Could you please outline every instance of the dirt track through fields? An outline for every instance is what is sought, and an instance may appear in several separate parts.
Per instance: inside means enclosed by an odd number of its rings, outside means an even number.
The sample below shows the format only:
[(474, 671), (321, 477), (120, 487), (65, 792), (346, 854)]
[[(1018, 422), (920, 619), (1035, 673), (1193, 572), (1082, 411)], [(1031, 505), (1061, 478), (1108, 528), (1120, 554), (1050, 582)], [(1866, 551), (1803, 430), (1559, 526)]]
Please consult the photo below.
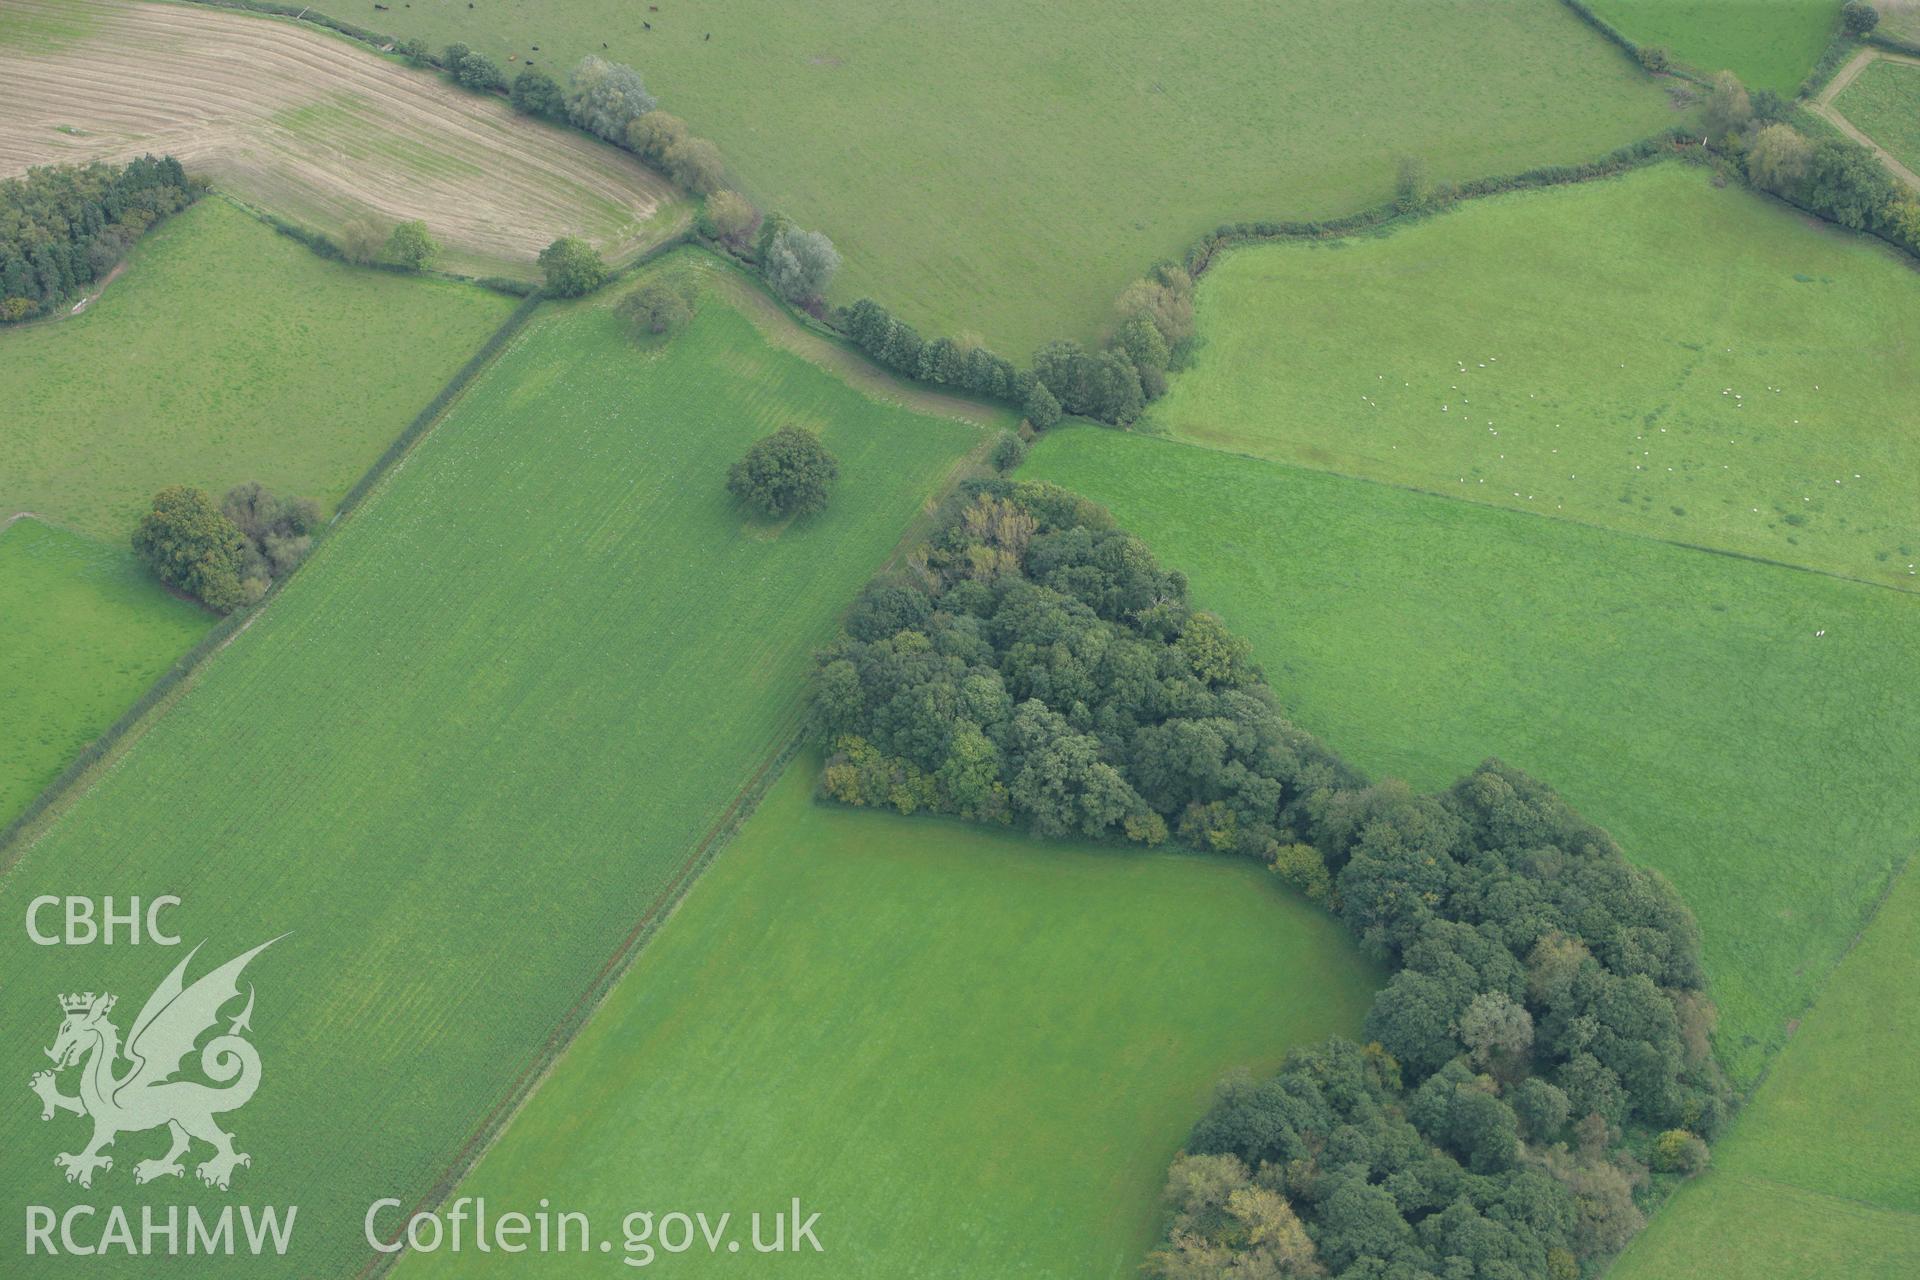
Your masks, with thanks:
[(1870, 48), (1863, 50), (1840, 70), (1810, 106), (1851, 139), (1867, 147), (1902, 181), (1920, 190), (1920, 175), (1903, 164), (1847, 119), (1833, 104), (1838, 95), (1849, 85), (1873, 62), (1880, 59), (1920, 67), (1920, 59)]
[(487, 273), (530, 275), (537, 252), (560, 234), (583, 235), (616, 262), (675, 231), (687, 212), (664, 180), (619, 150), (521, 116), (499, 98), (462, 91), (434, 73), (406, 68), (309, 26), (236, 12), (119, 0), (5, 0), (32, 18), (86, 11), (88, 30), (83, 38), (51, 49), (7, 50), (0, 82), (0, 177), (16, 176), (30, 166), (166, 152), (246, 202), (332, 234), (357, 215), (389, 222), (422, 218), (447, 252), (445, 265)]

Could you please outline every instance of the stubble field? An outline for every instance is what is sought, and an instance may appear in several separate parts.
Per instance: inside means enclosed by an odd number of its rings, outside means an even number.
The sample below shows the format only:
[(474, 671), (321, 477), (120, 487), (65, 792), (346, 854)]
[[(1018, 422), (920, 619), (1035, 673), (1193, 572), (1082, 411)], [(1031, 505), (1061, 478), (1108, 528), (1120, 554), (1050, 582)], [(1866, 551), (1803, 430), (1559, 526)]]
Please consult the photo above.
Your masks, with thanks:
[(0, 177), (38, 165), (167, 153), (243, 200), (331, 235), (361, 215), (390, 223), (420, 218), (446, 249), (439, 266), (472, 274), (535, 278), (537, 252), (559, 235), (581, 235), (616, 262), (672, 235), (689, 216), (685, 200), (631, 156), (572, 131), (534, 122), (494, 96), (471, 93), (428, 71), (414, 70), (310, 25), (197, 6), (106, 0), (14, 0), (22, 12), (0, 31), (8, 74), (0, 79)]

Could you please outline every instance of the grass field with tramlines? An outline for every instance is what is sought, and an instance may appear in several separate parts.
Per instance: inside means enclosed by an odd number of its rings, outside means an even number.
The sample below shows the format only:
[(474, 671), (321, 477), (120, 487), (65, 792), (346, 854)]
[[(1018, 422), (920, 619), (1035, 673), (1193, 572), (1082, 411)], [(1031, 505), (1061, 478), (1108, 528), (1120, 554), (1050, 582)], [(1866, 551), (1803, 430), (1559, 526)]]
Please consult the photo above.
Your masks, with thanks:
[[(170, 923), (213, 964), (285, 932), (246, 974), (259, 991), (253, 1031), (268, 1072), (258, 1097), (229, 1123), (258, 1158), (234, 1183), (248, 1203), (300, 1205), (297, 1247), (283, 1259), (201, 1259), (198, 1274), (350, 1274), (368, 1256), (360, 1216), (381, 1195), (418, 1199), (451, 1164), (634, 927), (673, 885), (738, 792), (791, 732), (810, 650), (981, 432), (867, 399), (800, 357), (769, 345), (745, 317), (710, 297), (692, 328), (667, 346), (640, 347), (605, 305), (562, 309), (524, 332), (270, 605), (0, 879), (0, 914), (17, 921), (34, 895), (110, 883), (117, 895), (179, 895)], [(53, 990), (112, 990), (129, 1018), (178, 958), (152, 948), (34, 949), (18, 929), (0, 937), (0, 970), (13, 972), (32, 950), (36, 981), (0, 987), (0, 1024), (18, 1032), (4, 1065), (24, 1083), (58, 1022)], [(745, 516), (724, 491), (725, 469), (754, 439), (790, 422), (820, 428), (841, 462), (837, 501), (823, 515), (778, 527)], [(178, 1188), (131, 1183), (146, 1140), (129, 1134), (90, 1192), (64, 1183), (50, 1157), (79, 1139), (23, 1104), (0, 1112), (0, 1183), (14, 1221), (26, 1203), (165, 1202)], [(102, 1273), (135, 1274), (140, 1261), (107, 1258)]]

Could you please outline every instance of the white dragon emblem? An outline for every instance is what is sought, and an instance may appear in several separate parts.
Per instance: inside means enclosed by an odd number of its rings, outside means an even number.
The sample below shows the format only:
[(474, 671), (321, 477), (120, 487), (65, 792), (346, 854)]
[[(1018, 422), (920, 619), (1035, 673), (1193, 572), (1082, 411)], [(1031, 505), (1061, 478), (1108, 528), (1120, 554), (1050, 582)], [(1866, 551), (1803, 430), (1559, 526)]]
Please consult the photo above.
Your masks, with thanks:
[[(168, 1126), (172, 1145), (163, 1157), (138, 1161), (134, 1170), (136, 1183), (183, 1174), (181, 1159), (196, 1138), (214, 1147), (214, 1156), (196, 1167), (205, 1184), (227, 1191), (235, 1167), (252, 1164), (213, 1119), (250, 1101), (261, 1079), (260, 1055), (241, 1034), (249, 1029), (254, 999), (249, 985), (246, 1007), (200, 1051), (200, 1071), (224, 1088), (173, 1078), (202, 1035), (217, 1024), (221, 1007), (239, 995), (238, 977), (247, 964), (277, 938), (238, 957), (185, 987), (183, 974), (200, 947), (196, 946), (154, 991), (131, 1026), (123, 1051), (118, 1030), (108, 1018), (117, 998), (104, 992), (61, 996), (64, 1019), (53, 1047), (46, 1052), (56, 1066), (33, 1076), (30, 1086), (43, 1102), (42, 1120), (50, 1120), (57, 1110), (92, 1117), (94, 1136), (81, 1152), (56, 1155), (54, 1163), (65, 1170), (67, 1180), (89, 1188), (96, 1170), (112, 1170), (113, 1160), (101, 1152), (121, 1134)], [(83, 1062), (77, 1097), (60, 1094), (55, 1074)], [(115, 1072), (122, 1055), (131, 1065), (122, 1075)]]

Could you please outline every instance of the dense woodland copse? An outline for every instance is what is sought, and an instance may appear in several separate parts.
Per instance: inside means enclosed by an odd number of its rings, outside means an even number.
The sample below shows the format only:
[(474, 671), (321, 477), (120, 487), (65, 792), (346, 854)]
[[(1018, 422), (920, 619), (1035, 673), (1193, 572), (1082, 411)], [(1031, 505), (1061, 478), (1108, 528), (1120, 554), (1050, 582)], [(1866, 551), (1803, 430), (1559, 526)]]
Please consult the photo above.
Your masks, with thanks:
[(813, 728), (830, 747), (821, 790), (840, 803), (942, 812), (1059, 835), (1182, 845), (1255, 857), (1337, 915), (1395, 971), (1367, 1017), (1365, 1047), (1338, 1040), (1294, 1054), (1272, 1080), (1230, 1080), (1169, 1175), (1170, 1233), (1147, 1267), (1156, 1276), (1569, 1277), (1615, 1251), (1639, 1228), (1651, 1171), (1691, 1173), (1723, 1121), (1728, 1095), (1710, 1046), (1711, 1017), (1694, 920), (1662, 877), (1630, 864), (1607, 834), (1579, 817), (1545, 785), (1493, 760), (1436, 796), (1366, 779), (1285, 717), (1243, 640), (1188, 600), (1187, 585), (1098, 507), (1054, 486), (997, 479), (971, 482), (951, 504), (925, 548), (861, 593), (838, 640), (817, 656)]
[(46, 316), (88, 285), (104, 277), (151, 225), (195, 200), (202, 189), (172, 156), (158, 158), (148, 155), (120, 166), (97, 162), (83, 166), (53, 166), (30, 169), (24, 177), (0, 182), (0, 322), (15, 322)]
[(319, 506), (311, 499), (279, 496), (257, 482), (247, 482), (230, 489), (217, 507), (204, 490), (180, 484), (160, 490), (130, 538), (134, 552), (167, 586), (192, 596), (219, 613), (229, 613), (259, 602), (274, 582), (288, 576), (307, 557), (320, 526)]

